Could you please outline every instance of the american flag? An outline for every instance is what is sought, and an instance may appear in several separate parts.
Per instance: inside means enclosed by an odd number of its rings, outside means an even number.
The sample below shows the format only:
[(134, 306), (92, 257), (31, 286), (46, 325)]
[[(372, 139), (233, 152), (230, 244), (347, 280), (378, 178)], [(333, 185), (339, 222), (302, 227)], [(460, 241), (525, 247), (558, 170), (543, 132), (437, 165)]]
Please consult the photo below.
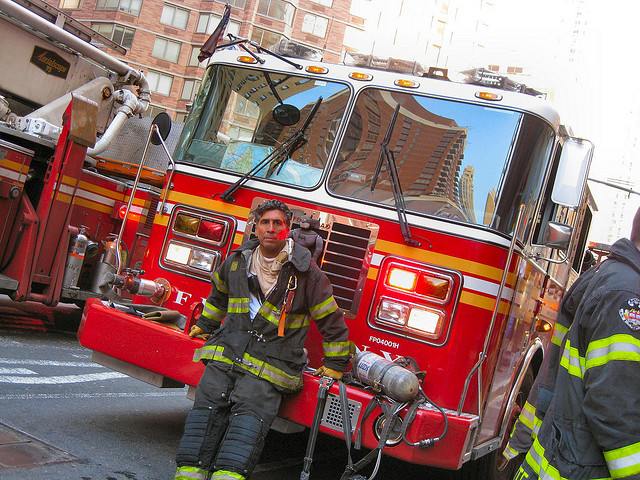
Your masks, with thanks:
[(202, 62), (208, 58), (211, 57), (217, 47), (219, 42), (222, 38), (225, 30), (229, 21), (231, 8), (229, 4), (226, 4), (224, 12), (219, 23), (209, 38), (201, 48), (198, 57), (198, 61)]

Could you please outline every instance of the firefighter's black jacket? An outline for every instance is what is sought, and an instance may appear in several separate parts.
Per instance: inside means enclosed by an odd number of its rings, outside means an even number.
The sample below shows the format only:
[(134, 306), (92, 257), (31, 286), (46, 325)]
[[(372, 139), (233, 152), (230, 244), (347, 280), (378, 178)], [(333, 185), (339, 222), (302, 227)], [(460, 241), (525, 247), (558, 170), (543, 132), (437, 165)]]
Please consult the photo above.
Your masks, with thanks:
[[(288, 261), (283, 264), (275, 287), (268, 295), (254, 319), (250, 318), (249, 307), (250, 295), (247, 270), (248, 260), (252, 252), (258, 245), (258, 239), (253, 239), (244, 244), (230, 255), (212, 277), (213, 287), (196, 325), (205, 332), (214, 334), (196, 354), (195, 359), (209, 360), (237, 366), (250, 373), (267, 380), (281, 391), (292, 392), (302, 388), (302, 370), (307, 361), (303, 347), (306, 339), (311, 318), (315, 321), (319, 331), (323, 335), (324, 365), (337, 371), (346, 371), (352, 349), (344, 316), (335, 301), (329, 280), (311, 258), (308, 250), (295, 244)], [(288, 286), (294, 282), (296, 286), (292, 304), (285, 317), (284, 336), (278, 336), (278, 325)]]
[(525, 478), (585, 480), (611, 478), (640, 479), (640, 252), (630, 240), (622, 239), (614, 243), (609, 259), (589, 270), (574, 283), (562, 303), (561, 314), (569, 317), (563, 323), (570, 326), (562, 345), (552, 400), (533, 445), (528, 453), (518, 478)]

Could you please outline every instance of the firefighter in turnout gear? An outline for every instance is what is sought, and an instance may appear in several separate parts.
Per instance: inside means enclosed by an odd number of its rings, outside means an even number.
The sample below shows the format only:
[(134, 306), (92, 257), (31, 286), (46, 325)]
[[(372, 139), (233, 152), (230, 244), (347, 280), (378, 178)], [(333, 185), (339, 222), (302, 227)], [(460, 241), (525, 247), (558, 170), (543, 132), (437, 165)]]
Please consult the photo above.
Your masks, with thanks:
[(549, 361), (549, 372), (534, 398), (528, 402), (508, 446), (506, 456), (517, 454), (526, 442), (525, 435), (517, 438), (524, 430), (523, 425), (530, 429), (532, 444), (517, 475), (516, 480), (548, 479), (561, 480), (640, 479), (640, 208), (634, 218), (630, 240), (622, 239), (613, 244), (609, 258), (589, 270), (576, 281), (563, 300), (561, 308), (561, 321), (556, 327), (558, 340), (567, 326), (566, 334), (559, 344), (561, 355)]
[(288, 238), (292, 214), (286, 205), (278, 200), (266, 200), (252, 212), (257, 239), (249, 240), (231, 254), (212, 277), (212, 290), (205, 303), (203, 312), (189, 334), (193, 337), (208, 337), (204, 346), (195, 353), (194, 360), (203, 360), (207, 365), (198, 386), (193, 407), (187, 418), (176, 458), (177, 468), (175, 480), (244, 479), (254, 468), (262, 450), (267, 433), (278, 411), (283, 393), (297, 392), (302, 386), (302, 371), (307, 361), (304, 344), (312, 318), (323, 337), (324, 361), (315, 373), (339, 380), (347, 369), (353, 348), (342, 312), (335, 301), (329, 280), (310, 257), (310, 252)]

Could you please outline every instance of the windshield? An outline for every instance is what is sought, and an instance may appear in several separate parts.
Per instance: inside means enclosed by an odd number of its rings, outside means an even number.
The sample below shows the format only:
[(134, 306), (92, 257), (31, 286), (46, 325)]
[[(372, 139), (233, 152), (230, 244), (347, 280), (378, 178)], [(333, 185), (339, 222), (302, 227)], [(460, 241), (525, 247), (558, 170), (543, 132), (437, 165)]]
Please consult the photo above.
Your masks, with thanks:
[[(401, 190), (407, 210), (495, 228), (508, 233), (513, 230), (518, 206), (525, 203), (525, 218), (531, 219), (540, 193), (553, 144), (553, 130), (541, 120), (519, 112), (399, 92), (370, 88), (362, 91), (358, 97), (333, 169), (329, 179), (329, 189), (336, 194), (395, 207), (393, 189)], [(394, 187), (394, 180), (380, 158), (386, 147), (392, 152), (400, 188)], [(394, 112), (397, 108), (398, 114), (394, 121)]]
[(349, 98), (349, 87), (341, 83), (216, 64), (208, 69), (182, 133), (175, 155), (177, 161), (189, 162), (213, 168), (260, 177), (304, 187), (313, 187), (319, 183)]

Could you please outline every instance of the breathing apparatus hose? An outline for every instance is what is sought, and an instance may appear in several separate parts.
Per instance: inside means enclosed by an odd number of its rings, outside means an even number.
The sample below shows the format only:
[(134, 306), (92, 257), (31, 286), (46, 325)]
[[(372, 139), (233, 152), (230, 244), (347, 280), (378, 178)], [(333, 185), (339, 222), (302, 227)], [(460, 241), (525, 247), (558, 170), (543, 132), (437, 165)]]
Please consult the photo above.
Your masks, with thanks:
[[(403, 442), (412, 447), (427, 448), (444, 438), (448, 430), (448, 418), (442, 407), (436, 404), (428, 398), (424, 391), (420, 387), (420, 393), (408, 411), (402, 428), (402, 438)], [(416, 416), (419, 405), (424, 403), (428, 402), (442, 414), (444, 421), (444, 428), (442, 433), (439, 437), (420, 440), (417, 442), (411, 442), (407, 440), (406, 435), (408, 428), (412, 423)], [(422, 397), (422, 401), (418, 401), (418, 397)]]
[[(406, 369), (404, 374), (397, 372), (394, 377), (408, 379), (407, 374), (415, 375), (419, 377), (416, 381), (420, 383), (413, 398), (407, 398), (406, 394), (409, 390), (405, 388), (398, 390), (383, 389), (378, 386), (390, 368), (389, 364), (381, 365), (384, 360), (376, 356), (372, 357), (370, 353), (367, 359), (363, 355), (355, 359), (354, 364), (365, 361), (365, 366), (370, 367), (369, 371), (378, 367), (375, 378), (364, 378), (362, 372), (356, 371), (354, 376), (356, 380), (365, 380), (364, 388), (375, 393), (362, 415), (355, 433), (354, 449), (361, 449), (362, 424), (374, 410), (376, 406), (381, 408), (384, 419), (384, 424), (380, 433), (377, 446), (361, 459), (354, 463), (351, 454), (351, 444), (352, 436), (346, 392), (346, 386), (341, 384), (340, 395), (344, 434), (348, 452), (348, 463), (340, 480), (372, 480), (378, 472), (382, 454), (391, 430), (396, 423), (395, 419), (402, 410), (410, 406), (402, 422), (400, 432), (402, 441), (412, 447), (427, 448), (444, 438), (448, 430), (448, 418), (443, 408), (431, 401), (422, 388), (422, 383), (424, 379), (424, 372), (413, 373), (417, 368), (417, 364), (414, 359), (407, 357), (389, 363)], [(407, 431), (415, 419), (419, 406), (429, 403), (442, 414), (444, 421), (444, 427), (442, 432), (438, 437), (423, 439), (413, 443), (407, 439)], [(372, 461), (377, 456), (375, 465), (371, 476), (367, 477), (356, 473)], [(401, 393), (394, 398), (386, 393)]]

